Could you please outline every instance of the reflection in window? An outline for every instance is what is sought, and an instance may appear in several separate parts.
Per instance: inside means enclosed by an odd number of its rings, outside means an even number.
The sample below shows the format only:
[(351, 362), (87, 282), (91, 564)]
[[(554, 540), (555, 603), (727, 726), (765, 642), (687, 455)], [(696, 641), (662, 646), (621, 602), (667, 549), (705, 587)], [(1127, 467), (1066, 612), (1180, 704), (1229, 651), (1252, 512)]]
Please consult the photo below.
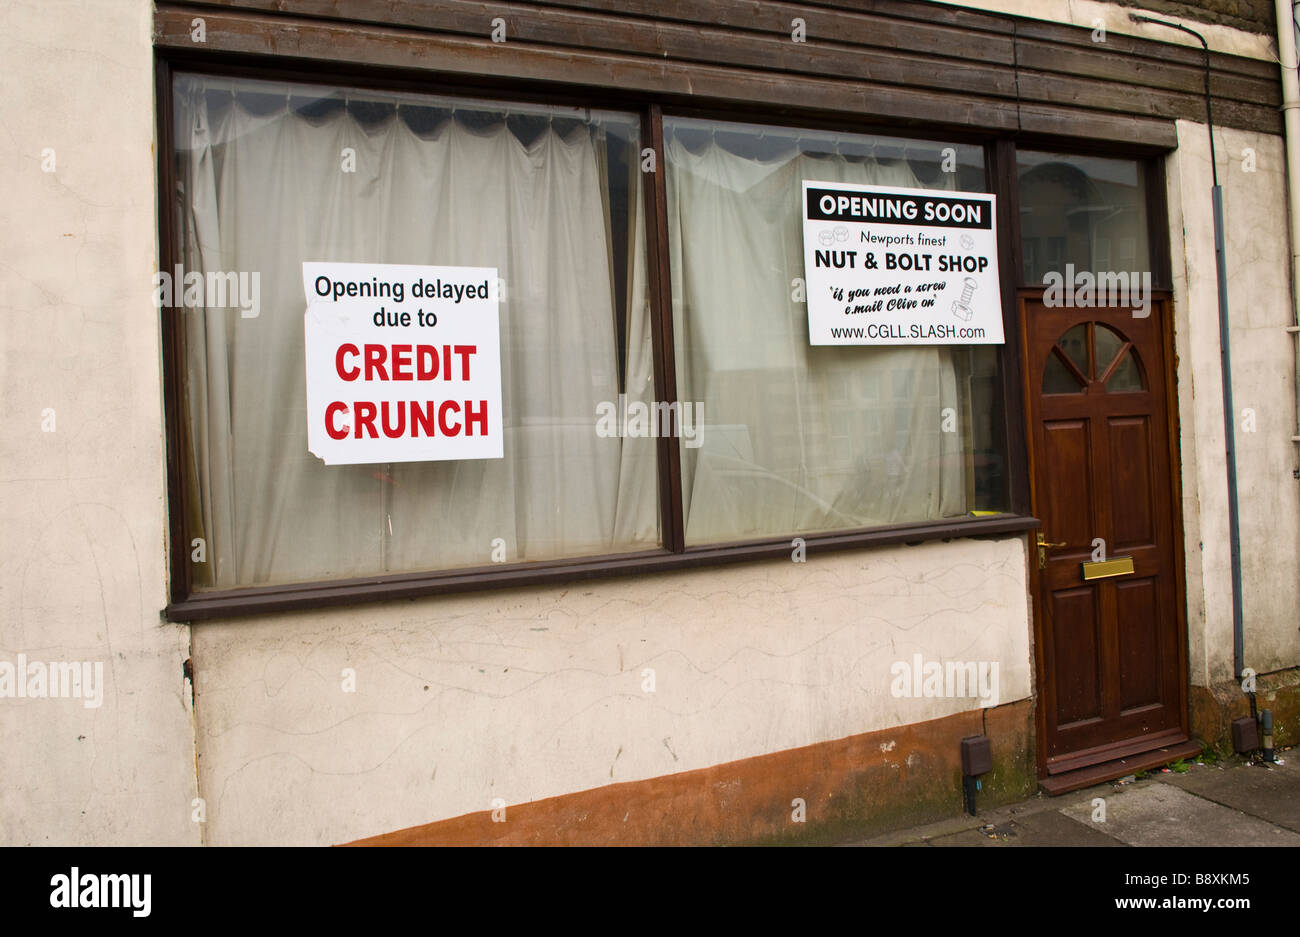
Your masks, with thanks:
[(1021, 233), (1025, 282), (1035, 287), (1043, 284), (1044, 275), (1052, 271), (1065, 277), (1067, 264), (1072, 264), (1076, 272), (1142, 272), (1151, 270), (1147, 232), (1146, 187), (1142, 166), (1138, 161), (1065, 155), (1021, 150), (1017, 152)]
[(1066, 366), (1058, 353), (1054, 352), (1049, 355), (1043, 374), (1042, 389), (1043, 394), (1068, 394), (1081, 393), (1084, 386)]
[(1069, 329), (1058, 341), (1059, 346), (1082, 374), (1087, 375), (1091, 373), (1088, 350), (1087, 329), (1087, 324), (1080, 324)]
[(1131, 348), (1114, 370), (1113, 374), (1106, 382), (1106, 389), (1108, 393), (1138, 392), (1145, 389), (1140, 369), (1136, 360), (1136, 352)]
[(1043, 394), (1068, 394), (1083, 393), (1100, 383), (1108, 394), (1142, 391), (1145, 387), (1136, 349), (1118, 332), (1103, 323), (1087, 322), (1073, 326), (1061, 336), (1049, 354), (1043, 370), (1042, 389)]
[(1105, 373), (1125, 343), (1124, 339), (1110, 327), (1100, 323), (1094, 323), (1094, 342), (1096, 366), (1096, 370), (1099, 377)]
[(1127, 344), (1125, 339), (1105, 324), (1095, 323), (1096, 368), (1098, 380), (1104, 380), (1107, 392), (1112, 393), (1141, 391), (1145, 388), (1138, 363), (1136, 350)]

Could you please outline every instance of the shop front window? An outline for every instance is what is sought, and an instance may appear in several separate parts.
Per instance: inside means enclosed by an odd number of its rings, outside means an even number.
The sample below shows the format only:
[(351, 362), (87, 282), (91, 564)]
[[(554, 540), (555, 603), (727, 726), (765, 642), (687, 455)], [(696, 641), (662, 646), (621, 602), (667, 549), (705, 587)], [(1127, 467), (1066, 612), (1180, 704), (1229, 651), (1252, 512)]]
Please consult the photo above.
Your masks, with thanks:
[[(575, 563), (617, 569), (659, 566), (697, 547), (729, 544), (741, 552), (795, 536), (849, 532), (869, 539), (939, 522), (1007, 512), (1010, 504), (1000, 344), (813, 345), (804, 295), (803, 181), (984, 193), (988, 179), (982, 146), (664, 117), (662, 151), (647, 163), (646, 120), (658, 138), (654, 114), (180, 73), (172, 78), (171, 239), (163, 258), (178, 278), (167, 321), (172, 505), (176, 527), (174, 602), (213, 608), (294, 604), (319, 586), (345, 591), (446, 588), (529, 565), (554, 579)], [(501, 455), (330, 459), (312, 444), (314, 379), (312, 265), (496, 270)], [(357, 397), (354, 411), (324, 409), (328, 433), (433, 434), (432, 403), (407, 400), (394, 416)], [(378, 352), (337, 339), (329, 347), (337, 374), (410, 380), (418, 398), (435, 393), (407, 374), (432, 362), (394, 342)], [(190, 276), (234, 290), (240, 302), (205, 291), (180, 299)], [(402, 301), (375, 291), (378, 312)]]
[(982, 148), (679, 118), (664, 119), (674, 336), (679, 399), (703, 406), (701, 445), (680, 448), (686, 545), (908, 524), (1007, 508), (998, 345), (823, 346), (810, 344), (807, 308), (797, 289), (805, 273), (800, 191), (804, 180), (987, 192)]
[[(194, 543), (193, 588), (217, 589), (659, 549), (655, 439), (600, 436), (593, 427), (601, 404), (653, 398), (649, 305), (639, 162), (639, 118), (629, 114), (179, 75), (174, 83), (176, 257), (186, 272), (256, 275), (256, 309), (205, 301), (166, 311), (181, 320), (181, 453), (187, 544)], [(327, 465), (308, 451), (305, 409), (303, 262), (352, 262), (497, 268), (504, 458)]]

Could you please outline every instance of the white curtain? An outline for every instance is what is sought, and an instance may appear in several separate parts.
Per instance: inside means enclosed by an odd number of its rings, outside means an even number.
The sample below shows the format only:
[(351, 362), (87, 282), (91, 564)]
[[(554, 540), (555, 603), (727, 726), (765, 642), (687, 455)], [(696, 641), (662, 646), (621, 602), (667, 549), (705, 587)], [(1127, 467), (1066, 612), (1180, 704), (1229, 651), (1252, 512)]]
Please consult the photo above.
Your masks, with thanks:
[(667, 143), (669, 222), (679, 400), (704, 403), (702, 446), (682, 449), (687, 543), (704, 543), (883, 525), (960, 515), (966, 512), (965, 420), (953, 353), (944, 347), (810, 347), (805, 304), (795, 294), (795, 279), (804, 277), (800, 204), (802, 180), (923, 187), (906, 164), (803, 154), (793, 149), (783, 157), (766, 160), (736, 154), (711, 140), (690, 149), (674, 136)]
[[(196, 583), (227, 587), (489, 564), (498, 539), (509, 562), (655, 548), (659, 544), (654, 439), (603, 439), (595, 432), (597, 407), (620, 393), (606, 134), (599, 122), (553, 121), (526, 143), (501, 119), (407, 121), (400, 112), (361, 121), (341, 105), (295, 110), (282, 86), (253, 87), (260, 95), (213, 91), (202, 79), (179, 80), (182, 260), (187, 271), (258, 271), (261, 285), (260, 316), (241, 319), (239, 308), (176, 309), (184, 318), (189, 524), (207, 543), (208, 563), (196, 568)], [(308, 260), (497, 267), (506, 287), (500, 304), (504, 459), (327, 467), (307, 452), (301, 263)], [(630, 400), (653, 397), (639, 183), (629, 178), (631, 231), (627, 280), (627, 390)], [(347, 150), (355, 153), (355, 172), (343, 172)]]

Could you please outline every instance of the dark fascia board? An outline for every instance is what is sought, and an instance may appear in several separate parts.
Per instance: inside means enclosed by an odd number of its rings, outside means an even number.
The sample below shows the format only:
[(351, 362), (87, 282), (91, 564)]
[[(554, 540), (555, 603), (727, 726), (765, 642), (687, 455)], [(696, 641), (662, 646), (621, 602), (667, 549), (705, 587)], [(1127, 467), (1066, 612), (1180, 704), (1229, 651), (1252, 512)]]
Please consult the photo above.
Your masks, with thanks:
[[(320, 68), (337, 67), (340, 60), (362, 66), (477, 78), (598, 87), (622, 94), (652, 97), (669, 106), (680, 102), (817, 111), (857, 115), (860, 119), (911, 125), (980, 129), (991, 133), (1050, 132), (1083, 140), (1099, 137), (1157, 148), (1173, 148), (1177, 136), (1169, 118), (1142, 118), (1092, 109), (1026, 102), (972, 94), (946, 95), (902, 86), (740, 70), (718, 66), (644, 59), (630, 61), (618, 56), (518, 45), (506, 56), (488, 40), (443, 36), (432, 46), (425, 35), (402, 29), (376, 28), (357, 31), (337, 22), (219, 11), (208, 14), (205, 50)], [(196, 52), (189, 34), (192, 8), (160, 7), (154, 24), (157, 47), (183, 54)]]

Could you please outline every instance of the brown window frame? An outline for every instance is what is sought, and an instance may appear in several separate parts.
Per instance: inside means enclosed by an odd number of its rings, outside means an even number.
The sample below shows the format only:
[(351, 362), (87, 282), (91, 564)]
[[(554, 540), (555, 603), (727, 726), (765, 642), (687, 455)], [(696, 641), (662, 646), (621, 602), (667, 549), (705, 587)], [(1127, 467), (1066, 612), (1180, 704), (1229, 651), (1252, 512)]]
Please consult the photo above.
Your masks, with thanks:
[[(172, 310), (161, 309), (170, 582), (166, 621), (188, 622), (484, 590), (790, 558), (794, 536), (800, 537), (808, 554), (961, 538), (1001, 538), (1036, 529), (1040, 522), (1029, 514), (1029, 494), (1016, 296), (1020, 273), (1015, 144), (1010, 137), (964, 130), (944, 131), (905, 124), (871, 123), (802, 112), (756, 113), (746, 108), (671, 107), (670, 114), (861, 133), (903, 134), (913, 139), (981, 144), (989, 190), (998, 196), (1005, 342), (998, 353), (1003, 402), (1004, 455), (1007, 472), (1007, 511), (994, 516), (942, 520), (694, 546), (685, 545), (678, 438), (669, 434), (656, 440), (662, 545), (658, 550), (306, 582), (197, 592), (193, 591), (181, 462), (183, 338)], [(156, 95), (158, 122), (159, 236), (159, 270), (172, 270), (177, 260), (173, 202), (175, 181), (172, 84), (174, 72), (397, 90), (473, 95), (614, 109), (641, 114), (642, 145), (655, 149), (657, 171), (643, 174), (656, 400), (677, 401), (668, 256), (663, 138), (664, 105), (647, 95), (612, 94), (599, 88), (577, 88), (563, 94), (539, 94), (513, 83), (485, 83), (378, 72), (362, 67), (285, 68), (244, 62), (227, 56), (156, 49)]]

